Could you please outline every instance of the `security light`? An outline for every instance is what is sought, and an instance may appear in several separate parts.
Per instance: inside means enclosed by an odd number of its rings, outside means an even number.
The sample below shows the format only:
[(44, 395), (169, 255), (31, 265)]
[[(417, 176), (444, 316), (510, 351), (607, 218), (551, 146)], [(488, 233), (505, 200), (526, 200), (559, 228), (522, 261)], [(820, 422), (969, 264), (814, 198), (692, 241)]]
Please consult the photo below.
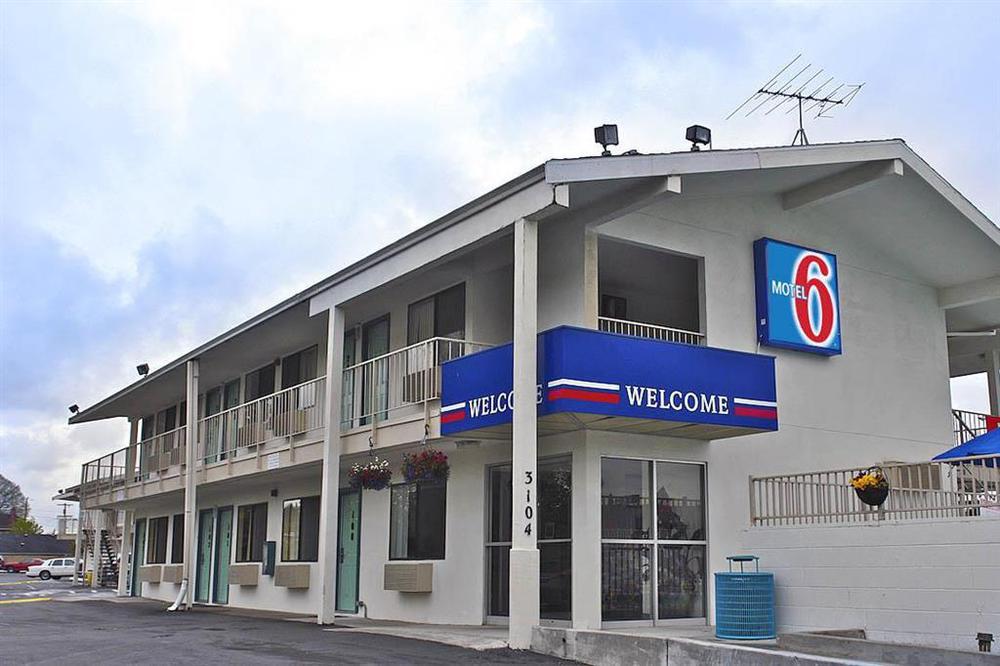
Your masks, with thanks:
[(711, 130), (706, 127), (698, 125), (692, 125), (687, 128), (686, 133), (686, 140), (692, 143), (691, 151), (696, 151), (700, 150), (699, 144), (711, 146)]
[(606, 148), (610, 145), (618, 145), (618, 129), (616, 124), (605, 124), (594, 129), (595, 142), (601, 144), (603, 149), (602, 156), (610, 156), (611, 152)]
[(149, 365), (145, 363), (136, 366), (136, 369), (140, 377), (146, 376), (149, 372)]
[(72, 414), (76, 414), (79, 412), (79, 408), (77, 404), (71, 404), (68, 409)]

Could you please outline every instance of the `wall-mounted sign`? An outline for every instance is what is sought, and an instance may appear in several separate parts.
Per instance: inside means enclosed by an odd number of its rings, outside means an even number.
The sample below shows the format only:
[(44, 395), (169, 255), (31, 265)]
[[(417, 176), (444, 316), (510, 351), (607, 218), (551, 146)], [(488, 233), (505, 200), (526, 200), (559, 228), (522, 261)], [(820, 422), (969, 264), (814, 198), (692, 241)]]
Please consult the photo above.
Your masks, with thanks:
[(826, 355), (836, 355), (842, 352), (839, 300), (839, 282), (835, 255), (767, 238), (761, 238), (754, 242), (754, 256), (758, 339), (761, 344)]
[[(745, 429), (746, 433), (778, 429), (774, 357), (612, 334), (572, 327), (559, 327), (538, 335), (538, 381), (536, 399), (538, 417), (561, 413), (570, 413), (668, 421)], [(441, 432), (445, 435), (512, 422), (512, 345), (506, 345), (444, 363), (442, 370)]]

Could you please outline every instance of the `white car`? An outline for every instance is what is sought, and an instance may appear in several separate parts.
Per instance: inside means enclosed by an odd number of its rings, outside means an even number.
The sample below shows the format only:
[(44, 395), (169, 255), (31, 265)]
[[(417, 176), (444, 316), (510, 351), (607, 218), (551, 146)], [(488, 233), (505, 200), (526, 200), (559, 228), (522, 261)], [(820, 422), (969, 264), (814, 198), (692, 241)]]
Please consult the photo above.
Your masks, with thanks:
[(58, 558), (44, 561), (42, 564), (29, 567), (26, 572), (27, 577), (37, 577), (42, 580), (55, 579), (65, 576), (72, 576), (74, 572), (75, 562), (75, 558)]

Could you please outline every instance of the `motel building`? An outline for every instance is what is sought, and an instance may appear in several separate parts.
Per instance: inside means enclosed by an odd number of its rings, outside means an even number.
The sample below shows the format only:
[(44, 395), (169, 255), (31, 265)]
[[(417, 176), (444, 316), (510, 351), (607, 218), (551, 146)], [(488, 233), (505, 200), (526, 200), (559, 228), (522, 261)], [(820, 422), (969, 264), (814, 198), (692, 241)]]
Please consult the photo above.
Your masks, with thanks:
[[(118, 593), (173, 602), (307, 614), (326, 624), (343, 615), (430, 624), (508, 625), (511, 647), (529, 648), (534, 627), (586, 630), (715, 624), (713, 572), (727, 570), (727, 556), (750, 551), (776, 576), (779, 628), (866, 628), (871, 635), (904, 641), (925, 633), (941, 646), (960, 647), (978, 630), (1000, 632), (1000, 565), (986, 547), (1000, 541), (1000, 521), (989, 516), (990, 493), (966, 494), (962, 504), (921, 505), (952, 491), (960, 468), (929, 461), (956, 442), (948, 378), (988, 371), (992, 415), (998, 415), (998, 337), (980, 334), (1000, 325), (1000, 230), (900, 139), (839, 144), (551, 159), (183, 355), (71, 417), (71, 424), (127, 418), (131, 435), (103, 457), (83, 465), (81, 484), (65, 493), (81, 498), (81, 512), (106, 518), (79, 546), (95, 562), (113, 561)], [(893, 585), (904, 588), (950, 557), (908, 547), (944, 539), (971, 571), (961, 590), (935, 606), (911, 594), (912, 613), (878, 612), (881, 601), (809, 599), (811, 567), (845, 565), (826, 578), (833, 597), (879, 556), (870, 547), (890, 547)], [(880, 464), (895, 489), (881, 510), (862, 505), (848, 485), (850, 474)], [(385, 460), (392, 477), (381, 490), (352, 486), (351, 468)], [(447, 456), (435, 473), (408, 480), (404, 460)], [(992, 416), (962, 413), (966, 429), (993, 427)]]

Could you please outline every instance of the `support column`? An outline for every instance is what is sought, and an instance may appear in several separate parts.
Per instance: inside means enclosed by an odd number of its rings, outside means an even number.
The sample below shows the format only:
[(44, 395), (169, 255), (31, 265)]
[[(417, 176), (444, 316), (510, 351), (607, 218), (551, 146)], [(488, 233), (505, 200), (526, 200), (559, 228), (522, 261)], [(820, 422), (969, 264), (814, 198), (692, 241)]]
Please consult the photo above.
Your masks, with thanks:
[(597, 234), (588, 229), (584, 233), (584, 301), (583, 326), (597, 330), (599, 322), (598, 318), (600, 307), (599, 278), (599, 239)]
[(526, 649), (530, 647), (532, 628), (539, 624), (539, 553), (537, 545), (537, 406), (537, 221), (520, 219), (514, 223), (513, 417), (512, 458), (513, 482), (512, 543), (510, 554), (510, 569), (509, 646), (514, 649)]
[(128, 447), (126, 451), (125, 476), (125, 481), (126, 487), (135, 482), (138, 440), (139, 430), (139, 418), (135, 417), (129, 417), (130, 431)]
[(75, 548), (74, 552), (75, 560), (72, 581), (75, 586), (78, 582), (78, 572), (82, 561), (81, 556), (81, 544), (83, 529), (84, 507), (85, 482), (86, 478), (86, 465), (81, 467), (81, 478), (78, 493), (78, 519), (75, 540)]
[(198, 437), (198, 407), (200, 364), (198, 358), (187, 361), (186, 408), (185, 470), (184, 513), (184, 557), (182, 563), (182, 580), (188, 584), (183, 606), (189, 610), (192, 605), (194, 587), (193, 564), (196, 560), (196, 543), (194, 537), (197, 517), (196, 478), (196, 468)]
[(133, 530), (134, 511), (122, 510), (123, 518), (123, 523), (119, 559), (119, 566), (117, 592), (117, 596), (128, 596), (128, 583), (129, 559), (131, 552), (131, 546)]
[(990, 413), (995, 416), (1000, 416), (1000, 349), (993, 349), (986, 352), (987, 380), (989, 395)]
[(333, 307), (329, 310), (328, 321), (326, 378), (325, 386), (326, 403), (324, 407), (326, 430), (324, 437), (320, 519), (318, 568), (321, 588), (320, 606), (317, 612), (317, 624), (330, 624), (334, 622), (336, 603), (338, 548), (338, 518), (341, 439), (340, 431), (343, 376), (344, 331), (345, 320), (344, 311), (338, 307)]
[(107, 526), (107, 510), (102, 509), (93, 513), (94, 519), (94, 525), (91, 554), (92, 570), (92, 574), (90, 586), (93, 590), (97, 588), (101, 562), (101, 545), (100, 541), (102, 529)]

